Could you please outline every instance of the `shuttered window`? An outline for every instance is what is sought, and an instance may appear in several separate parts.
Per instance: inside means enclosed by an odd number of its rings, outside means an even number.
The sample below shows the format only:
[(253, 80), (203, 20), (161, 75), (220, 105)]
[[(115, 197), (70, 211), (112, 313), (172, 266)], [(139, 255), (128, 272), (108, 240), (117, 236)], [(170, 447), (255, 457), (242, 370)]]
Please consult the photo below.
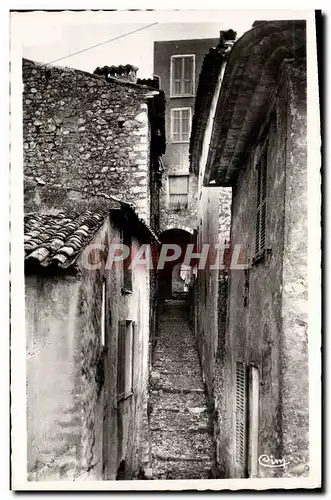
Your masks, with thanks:
[(103, 281), (102, 286), (102, 296), (101, 315), (101, 347), (105, 347), (106, 324), (106, 281)]
[(266, 227), (267, 193), (267, 146), (265, 146), (259, 161), (257, 168), (257, 203), (256, 220), (255, 243), (255, 256), (257, 257), (263, 254), (265, 249), (266, 239)]
[(247, 442), (247, 371), (244, 363), (236, 362), (236, 383), (235, 406), (235, 458), (238, 465), (246, 472)]
[(129, 253), (128, 257), (124, 260), (123, 265), (123, 286), (124, 290), (128, 291), (132, 291), (132, 270), (130, 267), (132, 255), (132, 240), (131, 235), (125, 232), (123, 238), (123, 244), (127, 247), (129, 248)]
[(125, 398), (132, 394), (133, 388), (133, 365), (134, 361), (133, 357), (135, 324), (131, 321), (119, 321), (118, 342), (118, 352), (117, 375), (117, 388), (118, 398), (121, 399)]
[(189, 142), (190, 135), (191, 121), (191, 108), (172, 108), (171, 111), (171, 138), (172, 142), (182, 143)]
[(169, 208), (176, 210), (187, 209), (188, 205), (189, 181), (189, 176), (181, 175), (183, 176), (169, 176)]
[(183, 55), (179, 56), (171, 56), (171, 97), (194, 96), (194, 82), (195, 60), (195, 55)]
[(248, 456), (248, 473), (249, 477), (258, 477), (258, 464), (259, 448), (258, 443), (259, 439), (259, 373), (258, 368), (254, 366), (250, 366), (249, 371), (248, 390), (249, 396), (248, 400), (249, 404), (248, 416), (249, 424), (249, 442), (248, 447), (249, 451)]

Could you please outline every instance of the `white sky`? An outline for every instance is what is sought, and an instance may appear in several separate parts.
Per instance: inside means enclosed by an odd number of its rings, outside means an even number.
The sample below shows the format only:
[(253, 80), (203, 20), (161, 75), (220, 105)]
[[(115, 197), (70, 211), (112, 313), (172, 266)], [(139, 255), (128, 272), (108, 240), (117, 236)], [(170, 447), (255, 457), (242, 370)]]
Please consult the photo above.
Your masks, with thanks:
[[(155, 22), (160, 23), (140, 32), (132, 34), (118, 40), (54, 63), (60, 66), (67, 66), (92, 72), (97, 66), (125, 64), (129, 63), (139, 67), (138, 76), (142, 78), (151, 76), (153, 71), (153, 42), (157, 40), (169, 40), (199, 38), (218, 38), (220, 30), (234, 29), (239, 36), (250, 29), (254, 20), (266, 18), (265, 11), (172, 11), (108, 12), (104, 11), (94, 12), (36, 12), (12, 13), (12, 27), (16, 36), (20, 36), (22, 43), (22, 55), (37, 62), (48, 63), (71, 53), (129, 32)], [(272, 15), (272, 11), (268, 11), (268, 19)]]

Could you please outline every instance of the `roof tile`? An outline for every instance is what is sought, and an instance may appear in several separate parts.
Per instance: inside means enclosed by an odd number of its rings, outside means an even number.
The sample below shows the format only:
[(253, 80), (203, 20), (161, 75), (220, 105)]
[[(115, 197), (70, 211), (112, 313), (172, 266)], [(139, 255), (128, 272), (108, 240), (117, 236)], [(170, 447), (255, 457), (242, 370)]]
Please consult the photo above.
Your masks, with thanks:
[(59, 266), (65, 268), (72, 265), (81, 252), (91, 240), (107, 216), (108, 210), (104, 209), (93, 212), (89, 211), (80, 214), (70, 215), (64, 213), (34, 214), (29, 214), (25, 216), (24, 221), (25, 235), (24, 240), (25, 260), (30, 261), (34, 261), (45, 267), (52, 265)]

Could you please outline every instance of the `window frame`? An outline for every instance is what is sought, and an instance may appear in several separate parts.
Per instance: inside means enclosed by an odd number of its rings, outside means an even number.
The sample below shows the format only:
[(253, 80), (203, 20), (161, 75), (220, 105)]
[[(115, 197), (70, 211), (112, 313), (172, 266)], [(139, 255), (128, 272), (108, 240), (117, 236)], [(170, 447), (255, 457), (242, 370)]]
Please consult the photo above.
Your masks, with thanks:
[(247, 460), (248, 476), (254, 478), (258, 477), (258, 467), (259, 445), (259, 416), (260, 394), (259, 385), (260, 387), (260, 376), (258, 367), (251, 363), (248, 367), (248, 453)]
[(234, 419), (234, 458), (236, 465), (241, 471), (245, 478), (247, 474), (248, 438), (248, 375), (247, 365), (241, 361), (236, 361), (235, 366), (235, 376)]
[(161, 89), (161, 76), (158, 75), (154, 73), (152, 74), (154, 80), (155, 76), (158, 80), (159, 84), (159, 89)]
[[(170, 184), (170, 178), (187, 177), (187, 206), (184, 208), (181, 207), (181, 210), (187, 210), (188, 208), (189, 201), (190, 181), (190, 175), (188, 174), (170, 174), (169, 176), (168, 174), (167, 188), (168, 186), (167, 192), (168, 190), (168, 203), (167, 203), (169, 211), (170, 210), (177, 210), (177, 209), (171, 206), (170, 201), (171, 197)], [(186, 193), (182, 193), (185, 194), (186, 194)]]
[[(170, 62), (170, 97), (173, 98), (190, 97), (194, 97), (195, 95), (195, 54), (174, 54), (176, 55), (171, 55)], [(174, 94), (173, 81), (173, 63), (174, 59), (178, 59), (179, 58), (183, 59), (186, 58), (191, 58), (193, 59), (192, 70), (192, 93), (188, 93)], [(181, 91), (183, 86), (184, 81), (183, 74), (183, 69), (184, 65), (182, 63), (182, 66)]]
[[(268, 155), (269, 141), (267, 138), (262, 145), (260, 150), (256, 164), (256, 172), (257, 178), (256, 182), (257, 186), (256, 195), (256, 205), (255, 228), (254, 255), (253, 262), (256, 262), (265, 256), (267, 245), (266, 239), (267, 227), (267, 211), (268, 189)], [(262, 211), (265, 210), (264, 218), (262, 218)]]
[[(134, 392), (134, 372), (135, 350), (136, 322), (130, 320), (119, 321), (118, 330), (117, 353), (117, 401), (120, 402), (132, 396)], [(130, 363), (128, 367), (127, 363), (127, 350), (128, 332), (130, 336), (129, 344), (130, 352)], [(122, 372), (123, 390), (119, 386), (119, 370), (125, 370)], [(124, 351), (123, 360), (120, 351), (121, 341)], [(129, 385), (127, 381), (127, 370), (130, 369)], [(124, 339), (120, 339), (120, 335), (124, 335)]]
[(132, 255), (132, 247), (133, 243), (131, 234), (130, 234), (125, 230), (122, 237), (123, 245), (129, 246), (130, 252), (127, 258), (123, 262), (123, 277), (122, 294), (128, 294), (132, 293), (133, 289), (133, 277), (132, 268), (130, 267), (131, 263)]
[[(191, 131), (192, 123), (192, 108), (190, 107), (178, 107), (176, 108), (171, 108), (170, 111), (170, 119), (171, 139), (171, 143), (176, 144), (189, 144), (190, 140)], [(189, 122), (188, 135), (188, 139), (186, 140), (182, 140), (181, 138), (182, 134), (182, 130), (180, 130), (180, 140), (175, 140), (173, 139), (174, 133), (174, 112), (176, 111), (189, 111)], [(180, 125), (180, 129), (182, 128)], [(181, 113), (180, 116), (182, 116)], [(180, 123), (181, 125), (181, 120)]]
[(101, 297), (101, 327), (100, 344), (102, 349), (105, 348), (106, 344), (106, 326), (107, 310), (106, 312), (107, 292), (106, 281), (104, 278), (102, 282)]

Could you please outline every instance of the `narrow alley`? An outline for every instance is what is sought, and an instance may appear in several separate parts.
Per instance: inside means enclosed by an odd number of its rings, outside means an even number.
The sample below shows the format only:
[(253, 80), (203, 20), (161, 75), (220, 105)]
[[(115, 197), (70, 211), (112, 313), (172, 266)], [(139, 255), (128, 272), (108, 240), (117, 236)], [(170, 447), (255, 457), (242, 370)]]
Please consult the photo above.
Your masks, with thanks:
[(207, 410), (207, 403), (194, 336), (189, 326), (187, 316), (186, 301), (179, 300), (165, 300), (159, 318), (159, 335), (155, 349), (151, 379), (150, 404), (150, 424), (153, 479), (204, 479), (211, 478), (214, 464), (214, 450), (211, 432), (212, 429)]

